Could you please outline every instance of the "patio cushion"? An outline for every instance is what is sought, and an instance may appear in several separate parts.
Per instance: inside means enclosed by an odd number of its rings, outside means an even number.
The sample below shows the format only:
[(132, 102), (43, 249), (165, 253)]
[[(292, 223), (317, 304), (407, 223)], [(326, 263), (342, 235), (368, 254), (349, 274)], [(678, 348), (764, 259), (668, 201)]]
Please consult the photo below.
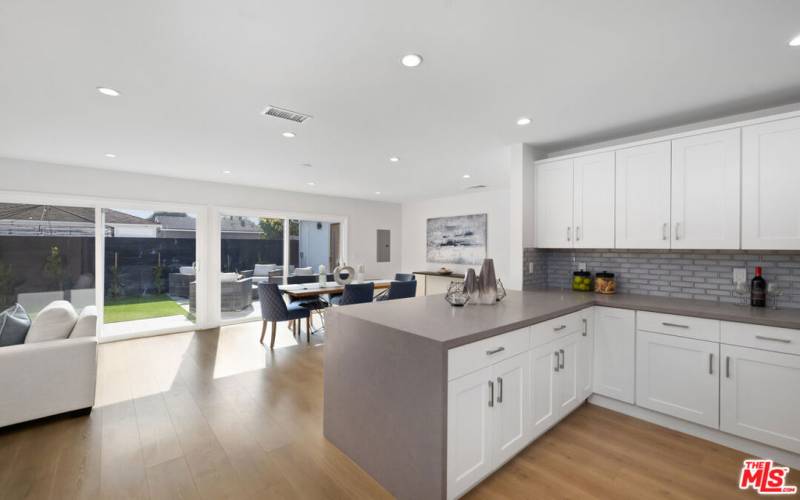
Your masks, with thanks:
[(221, 273), (220, 276), (220, 281), (224, 283), (227, 282), (233, 282), (237, 281), (238, 277), (238, 274), (234, 272), (230, 273)]
[(294, 269), (294, 275), (299, 276), (305, 276), (312, 275), (314, 274), (312, 268), (312, 267), (299, 267)]
[(186, 275), (193, 276), (196, 274), (194, 267), (188, 266), (181, 266), (179, 269), (180, 274)]
[(21, 305), (17, 304), (0, 313), (0, 347), (23, 344), (30, 327), (31, 321), (27, 313)]
[(32, 323), (25, 340), (25, 344), (67, 338), (77, 322), (78, 316), (74, 308), (70, 302), (63, 300), (58, 300), (52, 302), (38, 313)]
[(266, 277), (270, 271), (274, 271), (278, 266), (274, 264), (255, 264), (253, 274), (253, 276), (261, 276)]

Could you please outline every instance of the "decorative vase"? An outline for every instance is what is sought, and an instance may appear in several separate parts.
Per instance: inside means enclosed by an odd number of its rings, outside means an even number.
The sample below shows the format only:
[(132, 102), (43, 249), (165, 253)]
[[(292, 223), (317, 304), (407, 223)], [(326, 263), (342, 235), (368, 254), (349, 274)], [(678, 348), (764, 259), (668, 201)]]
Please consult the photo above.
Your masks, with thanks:
[(469, 297), (469, 301), (474, 304), (479, 303), (479, 293), (478, 282), (476, 274), (473, 268), (468, 269), (466, 274), (465, 279), (463, 286), (463, 290), (465, 294)]
[(497, 278), (497, 302), (501, 301), (507, 296), (507, 292), (501, 280)]
[(465, 290), (464, 283), (455, 281), (450, 283), (444, 299), (451, 305), (457, 307), (462, 307), (471, 299)]
[(493, 259), (486, 258), (488, 259), (484, 259), (478, 279), (479, 298), (478, 303), (483, 304), (495, 304), (497, 301), (497, 280), (493, 263)]

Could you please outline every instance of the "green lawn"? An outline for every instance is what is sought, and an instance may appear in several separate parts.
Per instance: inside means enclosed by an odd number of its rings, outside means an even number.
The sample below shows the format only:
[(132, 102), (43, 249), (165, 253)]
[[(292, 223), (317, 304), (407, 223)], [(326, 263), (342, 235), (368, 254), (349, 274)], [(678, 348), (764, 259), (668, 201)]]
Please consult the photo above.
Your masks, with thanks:
[(158, 296), (121, 298), (117, 299), (107, 298), (104, 307), (104, 323), (112, 323), (145, 319), (180, 315), (188, 317), (189, 313), (167, 295), (156, 295)]

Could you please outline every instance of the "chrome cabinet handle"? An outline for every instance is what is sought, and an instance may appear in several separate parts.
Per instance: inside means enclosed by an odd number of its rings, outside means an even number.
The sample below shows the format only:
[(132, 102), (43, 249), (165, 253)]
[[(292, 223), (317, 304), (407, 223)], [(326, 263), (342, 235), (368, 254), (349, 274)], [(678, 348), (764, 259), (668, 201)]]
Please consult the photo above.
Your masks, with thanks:
[(555, 331), (560, 331), (565, 329), (566, 327), (566, 325), (561, 325), (557, 327), (554, 327), (553, 330)]
[(680, 239), (679, 230), (680, 226), (680, 222), (676, 222), (675, 227), (675, 239), (678, 240)]
[(557, 351), (554, 352), (556, 359), (555, 367), (554, 371), (557, 372), (559, 371), (560, 360), (559, 359), (559, 352)]
[(567, 241), (571, 241), (571, 228), (569, 225), (567, 228)]
[(726, 356), (726, 364), (725, 362), (726, 370), (726, 378), (730, 378), (730, 356)]
[(498, 353), (504, 351), (504, 347), (502, 346), (492, 350), (488, 350), (486, 351), (486, 355), (493, 355)]
[(490, 391), (490, 397), (488, 402), (488, 406), (490, 407), (494, 407), (494, 385), (493, 381), (489, 380), (488, 383)]
[(565, 356), (565, 353), (563, 349), (561, 349), (559, 350), (560, 354), (560, 364), (559, 368), (561, 369), (564, 369)]
[(687, 325), (685, 325), (667, 322), (662, 322), (663, 327), (664, 326), (682, 328), (687, 329), (691, 328)]
[(665, 222), (662, 226), (662, 240), (665, 240), (665, 242), (668, 238), (667, 232), (668, 230), (668, 223)]
[(503, 401), (503, 381), (502, 377), (498, 377), (497, 380), (499, 392), (497, 399), (497, 403), (502, 403)]
[(581, 237), (581, 235), (580, 226), (576, 226), (576, 232), (575, 230), (576, 237), (576, 241), (580, 241)]
[(784, 343), (788, 344), (792, 342), (790, 341), (792, 340), (779, 338), (756, 335), (756, 338), (762, 340), (778, 342)]
[(584, 327), (583, 331), (582, 336), (586, 337), (588, 333), (588, 321), (586, 318), (582, 318), (583, 325)]
[(709, 374), (713, 374), (713, 353), (709, 353)]

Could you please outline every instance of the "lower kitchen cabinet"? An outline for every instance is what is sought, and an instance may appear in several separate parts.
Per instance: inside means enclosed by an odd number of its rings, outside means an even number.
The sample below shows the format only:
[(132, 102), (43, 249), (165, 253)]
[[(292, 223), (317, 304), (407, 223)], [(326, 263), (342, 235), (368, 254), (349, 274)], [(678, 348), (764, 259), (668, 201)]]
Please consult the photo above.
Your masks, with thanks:
[(579, 399), (582, 401), (589, 397), (593, 391), (594, 344), (594, 326), (595, 308), (590, 308), (583, 311), (581, 319), (583, 327), (579, 344), (577, 358), (578, 365), (582, 367), (578, 374)]
[(796, 453), (800, 453), (800, 371), (800, 356), (738, 346), (721, 345), (721, 410), (720, 414), (721, 430)]
[(447, 458), (448, 462), (447, 481), (448, 499), (459, 496), (522, 449), (528, 442), (528, 386), (530, 363), (529, 352), (524, 352), (483, 369), (452, 380), (448, 385), (448, 435)]
[(594, 330), (595, 340), (593, 392), (605, 396), (634, 404), (635, 348), (635, 311), (605, 307), (595, 307), (595, 321)]
[(649, 332), (639, 330), (636, 335), (636, 405), (714, 428), (719, 427), (719, 351), (720, 347), (718, 343)]

